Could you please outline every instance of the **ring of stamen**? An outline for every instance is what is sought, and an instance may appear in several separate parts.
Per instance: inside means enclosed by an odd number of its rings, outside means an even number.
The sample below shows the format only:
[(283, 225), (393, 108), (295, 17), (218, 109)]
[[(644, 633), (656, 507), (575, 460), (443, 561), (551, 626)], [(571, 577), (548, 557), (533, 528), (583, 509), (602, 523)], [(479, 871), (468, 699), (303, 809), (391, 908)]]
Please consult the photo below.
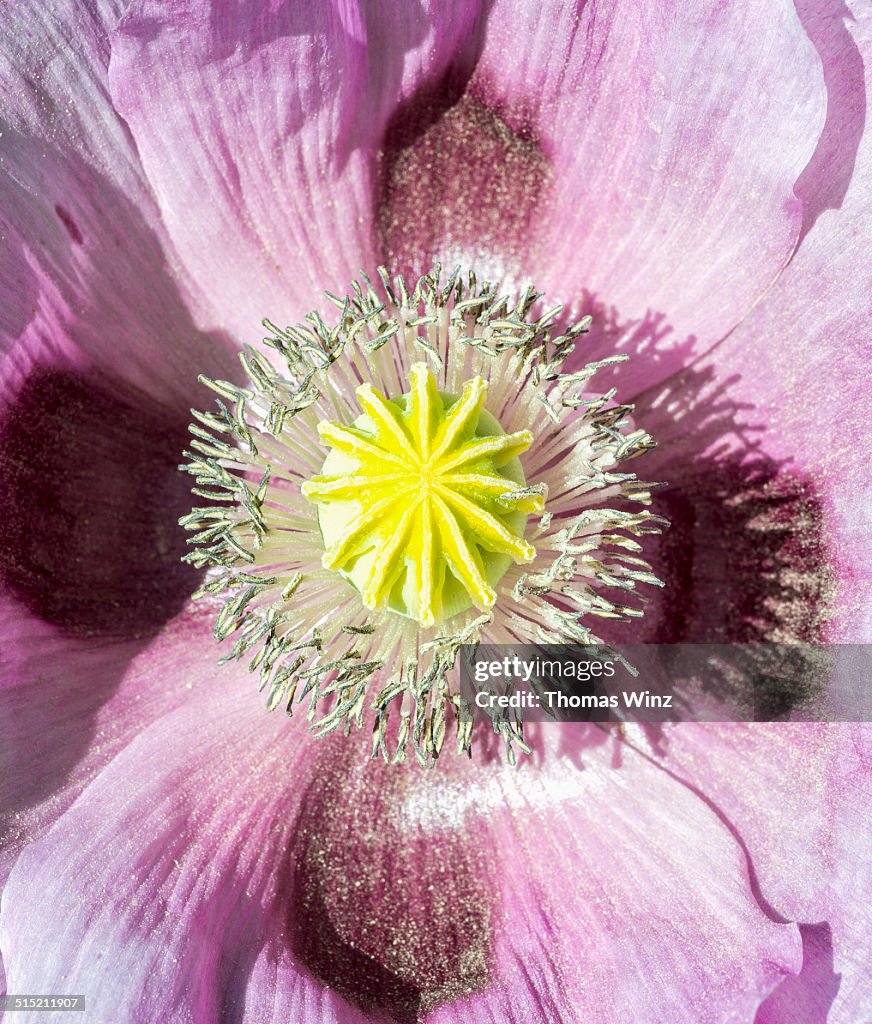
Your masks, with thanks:
[[(202, 505), (181, 519), (194, 547), (185, 560), (208, 571), (197, 597), (222, 601), (216, 610), (215, 637), (235, 640), (224, 660), (245, 658), (259, 677), (269, 710), (283, 705), (289, 714), (305, 699), (313, 728), (320, 734), (372, 719), (374, 752), (402, 761), (410, 744), (422, 764), (440, 755), (452, 711), (456, 721), (458, 751), (470, 749), (473, 718), (460, 693), (458, 661), (462, 644), (598, 643), (594, 621), (642, 615), (638, 584), (660, 584), (641, 556), (644, 535), (657, 532), (665, 522), (647, 510), (652, 487), (624, 469), (624, 463), (652, 446), (652, 438), (629, 423), (630, 408), (589, 390), (596, 370), (627, 358), (619, 353), (564, 373), (564, 361), (588, 327), (588, 318), (558, 328), (561, 307), (534, 312), (541, 296), (529, 287), (513, 299), (458, 268), (444, 280), (438, 267), (409, 288), (402, 276), (358, 283), (344, 300), (328, 295), (341, 311), (332, 327), (317, 313), (286, 329), (266, 321), (268, 355), (247, 345), (241, 355), (249, 384), (201, 378), (218, 396), (218, 411), (196, 413), (187, 465)], [(384, 520), (396, 526), (393, 536), (381, 528), (366, 576), (349, 585), (355, 567), (346, 558), (358, 540), (343, 548), (324, 526), (324, 510), (351, 498), (375, 476), (387, 496), (392, 473), (408, 477), (407, 445), (426, 463), (439, 448), (439, 488), (428, 482), (428, 517), (417, 514), (424, 503), (403, 494), (403, 508)], [(479, 606), (454, 613), (435, 576), (436, 514), (446, 577), (457, 567), (457, 589)], [(521, 724), (507, 718), (493, 722), (509, 750), (527, 750)], [(399, 559), (414, 582), (411, 592), (397, 594)], [(530, 487), (507, 468), (520, 454)], [(490, 574), (487, 559), (509, 560), (504, 576)], [(418, 540), (417, 559), (402, 554), (413, 534)], [(498, 420), (489, 426), (482, 403), (487, 380), (487, 409)], [(386, 441), (375, 445), (377, 423)]]

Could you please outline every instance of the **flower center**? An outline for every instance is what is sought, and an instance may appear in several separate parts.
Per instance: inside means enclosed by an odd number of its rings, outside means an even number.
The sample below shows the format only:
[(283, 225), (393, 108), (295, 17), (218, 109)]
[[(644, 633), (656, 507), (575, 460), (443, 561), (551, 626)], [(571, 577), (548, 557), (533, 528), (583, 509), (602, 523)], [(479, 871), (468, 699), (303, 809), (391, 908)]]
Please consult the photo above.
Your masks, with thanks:
[(543, 511), (543, 495), (526, 484), (519, 457), (534, 441), (529, 429), (507, 433), (483, 407), (488, 383), (479, 376), (464, 383), (460, 396), (438, 391), (434, 375), (424, 363), (415, 363), (410, 369), (410, 391), (393, 401), (367, 383), (355, 389), (362, 415), (349, 426), (322, 420), (317, 427), (322, 443), (331, 449), (319, 473), (302, 486), (303, 495), (318, 505), (318, 519), (325, 545), (322, 566), (342, 573), (359, 591), (368, 609), (390, 609), (429, 627), (474, 605), (485, 611), (497, 601), (494, 588), (512, 563), (532, 562), (536, 549), (523, 537), (528, 514)]
[[(371, 720), (374, 753), (402, 761), (410, 744), (423, 765), (439, 756), (453, 716), (458, 749), (469, 751), (474, 721), (460, 687), (460, 652), (467, 643), (600, 643), (593, 622), (641, 616), (639, 585), (660, 585), (641, 555), (644, 535), (658, 531), (664, 521), (643, 507), (651, 503), (651, 485), (625, 470), (625, 463), (653, 446), (652, 438), (627, 420), (632, 409), (590, 388), (596, 371), (626, 359), (621, 352), (567, 371), (564, 362), (587, 330), (589, 319), (567, 322), (560, 306), (548, 309), (532, 286), (513, 296), (457, 267), (446, 279), (438, 266), (412, 284), (380, 267), (378, 282), (354, 282), (345, 298), (327, 294), (340, 313), (331, 324), (314, 310), (300, 323), (282, 328), (266, 320), (265, 352), (248, 345), (240, 353), (248, 383), (201, 379), (217, 394), (217, 410), (196, 412), (185, 469), (196, 481), (192, 491), (203, 503), (181, 518), (194, 548), (184, 559), (207, 573), (195, 597), (219, 601), (213, 630), (217, 639), (235, 638), (225, 658), (244, 659), (259, 678), (268, 709), (308, 704), (307, 716), (319, 734)], [(527, 749), (520, 722), (506, 717), (497, 726), (510, 752)]]

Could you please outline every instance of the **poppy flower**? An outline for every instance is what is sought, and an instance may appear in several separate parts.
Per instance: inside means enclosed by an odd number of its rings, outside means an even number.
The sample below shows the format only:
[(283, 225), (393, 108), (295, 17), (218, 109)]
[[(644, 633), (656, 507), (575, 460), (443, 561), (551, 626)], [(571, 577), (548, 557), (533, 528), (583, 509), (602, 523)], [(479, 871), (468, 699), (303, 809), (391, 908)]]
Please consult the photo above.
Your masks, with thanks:
[[(482, 736), (429, 769), (372, 759), (365, 734), (312, 736), (305, 715), (266, 710), (246, 660), (218, 664), (219, 566), (194, 555), (177, 521), (194, 526), (200, 551), (232, 540), (255, 559), (223, 622), (249, 629), (259, 602), (293, 602), (294, 558), (258, 561), (276, 530), (274, 515), (306, 515), (310, 561), (325, 577), (299, 614), (348, 628), (349, 643), (372, 645), (395, 621), (396, 644), (368, 660), (362, 714), (379, 719), (371, 706), (408, 637), (506, 613), (513, 594), (536, 610), (517, 613), (534, 630), (561, 600), (522, 593), (539, 537), (608, 494), (609, 537), (643, 564), (593, 555), (577, 567), (585, 614), (561, 619), (615, 642), (864, 641), (869, 637), (865, 400), (871, 152), (865, 127), (871, 25), (862, 4), (382, 3), (203, 2), (5, 4), (0, 258), (3, 826), (0, 950), (9, 993), (84, 993), (88, 1021), (481, 1021), (855, 1023), (869, 1017), (869, 729), (862, 724), (791, 723), (665, 726), (619, 733), (543, 724), (516, 766)], [(366, 288), (344, 295), (363, 269), (383, 303), (398, 276), (455, 311), (494, 281), (492, 335), (522, 331), (525, 314), (561, 307), (552, 335), (571, 337), (538, 384), (521, 343), (491, 357), (472, 344), (462, 370), (443, 380), (421, 323), (393, 372), (383, 351), (379, 378), (339, 367), (335, 416), (301, 412), (296, 463), (270, 451), (266, 392), (285, 386), (280, 362), (259, 345), (265, 316), (276, 356), (311, 309), (315, 347), (334, 344), (371, 299)], [(379, 507), (366, 523), (342, 504), (363, 476), (365, 459), (342, 462), (342, 445), (368, 444), (377, 468), (395, 457), (402, 469), (457, 425), (457, 452), (474, 470), (428, 506), (442, 561), (413, 525)], [(190, 478), (177, 471), (187, 446), (203, 490), (202, 456), (227, 470), (220, 444), (252, 459), (236, 467), (232, 529), (215, 514), (191, 513)], [(538, 463), (551, 421), (538, 395), (571, 399)], [(432, 724), (409, 722), (410, 743), (438, 755)], [(626, 620), (592, 615), (594, 598), (644, 613)], [(400, 532), (418, 555), (401, 575), (390, 537)], [(291, 676), (265, 680), (275, 704), (288, 699)], [(379, 542), (368, 564), (355, 546), (365, 527)], [(631, 469), (606, 464), (629, 438)], [(573, 505), (537, 521), (567, 487)], [(198, 376), (227, 391), (216, 408)], [(670, 522), (661, 534), (620, 527)]]

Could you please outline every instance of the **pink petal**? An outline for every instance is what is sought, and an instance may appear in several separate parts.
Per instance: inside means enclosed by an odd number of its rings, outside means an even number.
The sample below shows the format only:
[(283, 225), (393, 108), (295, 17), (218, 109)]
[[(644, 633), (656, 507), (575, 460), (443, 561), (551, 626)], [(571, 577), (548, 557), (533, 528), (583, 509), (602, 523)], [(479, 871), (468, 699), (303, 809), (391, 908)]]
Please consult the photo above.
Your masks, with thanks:
[(833, 864), (833, 891), (845, 912), (833, 929), (834, 967), (841, 975), (839, 991), (827, 1024), (851, 1024), (855, 1021), (872, 1019), (872, 986), (868, 983), (872, 973), (872, 949), (868, 940), (872, 929), (872, 872), (869, 865), (870, 832), (869, 809), (872, 804), (872, 725), (864, 723), (844, 728), (850, 733), (851, 752), (838, 764), (835, 785), (854, 799), (844, 799), (834, 815), (834, 846), (837, 852)]
[[(866, 131), (859, 147), (847, 190), (836, 208), (822, 211), (779, 281), (741, 325), (710, 357), (719, 380), (732, 379), (731, 398), (749, 407), (743, 416), (752, 437), (765, 425), (764, 447), (768, 456), (783, 466), (785, 471), (808, 481), (818, 491), (820, 512), (836, 572), (835, 619), (829, 634), (832, 641), (864, 641), (872, 637), (869, 609), (872, 605), (872, 553), (867, 542), (869, 498), (872, 493), (872, 473), (863, 447), (872, 427), (872, 405), (868, 397), (868, 350), (872, 279), (868, 255), (872, 238), (872, 212), (868, 199), (872, 183), (872, 134)], [(872, 58), (872, 19), (868, 6), (858, 4), (855, 17), (845, 25), (867, 66)], [(840, 58), (830, 55), (830, 75), (849, 73), (857, 54), (852, 45), (839, 50), (846, 72), (837, 68)]]
[(149, 205), (149, 195), (137, 154), (125, 125), (109, 99), (106, 80), (109, 52), (107, 32), (117, 21), (119, 4), (111, 0), (61, 0), (35, 9), (13, 4), (4, 11), (4, 44), (0, 72), (7, 126), (24, 138), (39, 138), (70, 155), (78, 165), (85, 165), (128, 195), (136, 206)]
[(803, 235), (809, 231), (823, 211), (840, 207), (852, 179), (866, 121), (866, 87), (863, 55), (855, 40), (855, 15), (862, 19), (865, 8), (851, 0), (796, 0), (797, 12), (822, 61), (827, 94), (827, 111), (826, 120), (816, 151), (796, 183), (795, 193), (803, 202)]
[(62, 2), (34, 11), (15, 5), (5, 13), (7, 41), (0, 73), (10, 127), (4, 130), (4, 154), (0, 193), (6, 252), (0, 265), (0, 290), (12, 301), (0, 324), (0, 352), (18, 346), (25, 358), (85, 367), (95, 364), (164, 402), (189, 401), (198, 371), (225, 375), (237, 372), (225, 337), (196, 330), (185, 302), (199, 302), (194, 293), (181, 294), (168, 265), (167, 248), (159, 215), (126, 125), (113, 108), (107, 94), (108, 26), (116, 20), (108, 5)]
[(439, 76), (474, 24), (476, 9), (473, 3), (439, 4), (423, 11), (398, 2), (363, 10), (354, 2), (259, 5), (250, 1), (217, 8), (195, 0), (139, 0), (131, 5), (112, 40), (111, 87), (115, 104), (128, 121), (174, 244), (192, 278), (221, 310), (220, 325), (241, 339), (255, 340), (263, 316), (294, 319), (318, 304), (325, 288), (343, 291), (362, 266), (371, 271), (376, 263), (372, 203), (376, 154), (390, 109), (424, 76)]
[(38, 279), (27, 263), (20, 249), (16, 251), (12, 244), (5, 244), (0, 250), (0, 288), (5, 299), (0, 308), (0, 351), (5, 352), (19, 336), (32, 314), (38, 293)]
[[(433, 1014), (432, 1021), (493, 1020), (581, 1021), (591, 1024), (630, 1020), (637, 1022), (718, 1022), (749, 1019), (764, 995), (798, 964), (798, 942), (794, 929), (774, 924), (763, 915), (751, 894), (742, 852), (700, 802), (636, 756), (591, 730), (587, 737), (580, 730), (570, 737), (582, 770), (566, 763), (538, 773), (525, 763), (520, 779), (504, 778), (496, 783), (472, 780), (458, 802), (469, 809), (469, 828), (494, 854), (502, 892), (495, 933), (496, 976), (487, 992)], [(513, 808), (513, 814), (486, 815), (490, 803)]]
[(62, 815), (94, 776), (148, 724), (183, 701), (188, 691), (167, 683), (179, 657), (190, 654), (193, 630), (202, 635), (199, 648), (207, 666), (215, 652), (207, 622), (184, 620), (169, 625), (155, 650), (141, 640), (113, 642), (65, 637), (53, 626), (27, 615), (20, 607), (6, 600), (0, 606), (0, 629), (5, 640), (0, 657), (0, 817), (4, 839), (0, 853), (0, 884), (19, 853)]
[(0, 267), (2, 294), (16, 296), (0, 337), (0, 352), (9, 354), (3, 365), (4, 391), (12, 378), (21, 378), (33, 362), (105, 371), (164, 404), (188, 407), (195, 392), (198, 372), (228, 377), (240, 373), (229, 339), (219, 334), (198, 332), (168, 265), (156, 213), (147, 194), (133, 197), (67, 150), (57, 148), (43, 139), (7, 133), (4, 164), (11, 177), (0, 180), (0, 195), (8, 253)]
[[(833, 959), (832, 940), (829, 927), (824, 925), (802, 927), (804, 953), (803, 968), (800, 974), (786, 979), (779, 986), (764, 1002), (755, 1018), (755, 1024), (836, 1024), (834, 1018), (828, 1015), (840, 987), (841, 977), (833, 972)], [(859, 1018), (845, 1018), (846, 1024)]]
[(644, 475), (668, 484), (658, 492), (655, 507), (673, 523), (652, 554), (656, 573), (668, 584), (654, 599), (642, 624), (645, 638), (669, 642), (716, 642), (772, 638), (864, 642), (872, 635), (872, 561), (868, 539), (872, 473), (861, 449), (872, 425), (865, 361), (872, 283), (867, 257), (872, 231), (868, 197), (872, 182), (872, 142), (867, 131), (857, 147), (857, 122), (862, 129), (866, 97), (857, 97), (857, 60), (872, 61), (872, 29), (868, 7), (860, 6), (847, 22), (819, 7), (809, 26), (824, 56), (830, 102), (825, 137), (801, 183), (810, 205), (805, 237), (787, 269), (747, 319), (704, 360), (635, 397), (636, 419), (658, 440), (658, 450), (645, 458)]
[[(199, 643), (188, 644), (188, 664), (174, 662), (178, 645), (161, 642), (133, 667), (129, 693), (154, 694), (166, 689), (186, 697), (183, 709), (146, 722), (46, 836), (28, 846), (17, 862), (4, 893), (4, 911), (11, 911), (0, 927), (9, 984), (50, 976), (71, 991), (81, 984), (92, 997), (91, 1011), (97, 1018), (135, 1020), (145, 1007), (153, 1019), (174, 1020), (186, 1004), (193, 1013), (207, 1012), (219, 995), (208, 972), (220, 950), (211, 928), (225, 928), (230, 949), (246, 924), (244, 889), (259, 897), (257, 860), (276, 852), (268, 834), (284, 820), (278, 809), (288, 792), (284, 785), (269, 786), (269, 768), (278, 766), (269, 752), (286, 720), (278, 716), (239, 716), (240, 698), (257, 708), (258, 698), (245, 685), (230, 691), (203, 644), (215, 649), (205, 631)], [(67, 864), (55, 879), (65, 911), (34, 930), (16, 919), (17, 886), (33, 894), (32, 881), (41, 876), (55, 853)], [(262, 830), (244, 840), (252, 807), (263, 807)], [(236, 737), (241, 752), (251, 740), (252, 760), (229, 755)], [(285, 768), (291, 767), (297, 747), (288, 745)], [(233, 799), (234, 786), (241, 786), (249, 800)], [(257, 772), (259, 792), (266, 800), (251, 800)], [(71, 892), (78, 883), (84, 888), (75, 898)], [(181, 757), (183, 746), (191, 750), (191, 758)], [(235, 910), (235, 923), (224, 919)], [(159, 894), (168, 904), (151, 899)], [(201, 776), (191, 766), (199, 763)]]
[[(785, 992), (771, 1000), (772, 1021), (781, 1020), (774, 1012), (793, 992), (796, 1008), (820, 1003), (828, 991), (833, 1006), (830, 1021), (859, 1021), (872, 1010), (872, 997), (867, 984), (869, 975), (868, 934), (872, 873), (868, 861), (870, 835), (868, 808), (872, 793), (872, 761), (861, 744), (869, 742), (869, 727), (846, 724), (682, 725), (672, 727), (658, 746), (658, 757), (665, 766), (708, 800), (743, 842), (761, 899), (774, 915), (812, 925), (825, 921), (826, 931), (806, 932), (806, 965), (801, 978), (785, 983)], [(832, 983), (832, 971), (841, 978), (837, 993)]]
[[(149, 726), (109, 764), (47, 835), (33, 843), (17, 861), (4, 896), (0, 927), (10, 987), (23, 992), (62, 976), (68, 989), (92, 992), (92, 1011), (132, 1020), (141, 1007), (154, 1019), (201, 1019), (232, 1012), (240, 1021), (401, 1019), (430, 1008), (432, 1019), (567, 1020), (581, 1009), (589, 1020), (718, 1022), (748, 1018), (768, 992), (800, 963), (798, 933), (764, 917), (750, 890), (742, 851), (704, 803), (631, 751), (622, 756), (597, 732), (578, 751), (583, 770), (563, 760), (517, 770), (452, 761), (427, 774), (360, 761), (360, 751), (340, 736), (311, 745), (296, 723), (263, 713), (249, 681), (196, 660), (174, 680), (191, 688), (189, 702)], [(145, 662), (137, 672), (163, 674)]]
[[(131, 689), (147, 693), (169, 687), (185, 695), (184, 705), (148, 724), (120, 751), (47, 835), (28, 846), (17, 862), (4, 893), (0, 935), (10, 985), (41, 984), (40, 978), (62, 979), (68, 991), (84, 986), (96, 1018), (132, 1020), (143, 1014), (158, 1020), (214, 1019), (245, 1001), (249, 972), (262, 947), (268, 944), (274, 987), (277, 966), (283, 982), (298, 990), (289, 1019), (366, 1019), (343, 1008), (341, 998), (306, 979), (296, 962), (277, 963), (286, 923), (275, 918), (276, 932), (264, 928), (283, 896), (275, 890), (288, 870), (287, 853), (300, 802), (311, 780), (306, 768), (312, 749), (297, 723), (265, 712), (248, 674), (218, 670), (200, 642), (190, 645), (188, 665), (174, 664), (168, 675), (166, 658), (179, 648), (160, 640), (149, 656), (131, 667)], [(61, 899), (50, 918), (25, 922), (17, 912), (34, 895), (36, 878), (44, 879)], [(50, 906), (43, 898), (37, 902), (46, 913)]]
[[(640, 7), (633, 3), (535, 6), (504, 0), (491, 11), (483, 52), (470, 87), (470, 92), (533, 138), (547, 155), (554, 176), (550, 201), (542, 203), (523, 274), (532, 276), (551, 299), (572, 301), (581, 294), (627, 327), (662, 317), (662, 331), (649, 330), (646, 353), (629, 371), (650, 383), (729, 331), (777, 277), (793, 252), (803, 217), (793, 186), (815, 149), (825, 117), (826, 96), (819, 58), (790, 2), (713, 6), (708, 3)], [(605, 338), (602, 347), (612, 349), (617, 339)], [(622, 375), (623, 395), (633, 391)]]

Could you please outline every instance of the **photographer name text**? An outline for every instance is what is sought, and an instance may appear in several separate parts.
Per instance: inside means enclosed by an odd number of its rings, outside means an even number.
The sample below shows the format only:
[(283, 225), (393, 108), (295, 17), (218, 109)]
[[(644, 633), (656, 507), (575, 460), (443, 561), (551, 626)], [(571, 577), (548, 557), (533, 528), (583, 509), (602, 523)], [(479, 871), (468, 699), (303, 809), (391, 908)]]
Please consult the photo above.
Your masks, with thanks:
[(529, 660), (514, 656), (490, 661), (480, 661), (474, 664), (474, 680), (479, 685), (498, 681), (504, 684), (509, 680), (535, 686), (535, 690), (520, 690), (509, 693), (495, 693), (485, 689), (478, 691), (474, 698), (476, 706), (481, 709), (511, 708), (544, 709), (551, 711), (588, 709), (647, 708), (672, 708), (672, 695), (653, 693), (649, 690), (622, 690), (617, 693), (597, 693), (575, 694), (559, 690), (543, 688), (542, 681), (565, 680), (595, 684), (613, 679), (616, 673), (616, 663), (612, 660)]

